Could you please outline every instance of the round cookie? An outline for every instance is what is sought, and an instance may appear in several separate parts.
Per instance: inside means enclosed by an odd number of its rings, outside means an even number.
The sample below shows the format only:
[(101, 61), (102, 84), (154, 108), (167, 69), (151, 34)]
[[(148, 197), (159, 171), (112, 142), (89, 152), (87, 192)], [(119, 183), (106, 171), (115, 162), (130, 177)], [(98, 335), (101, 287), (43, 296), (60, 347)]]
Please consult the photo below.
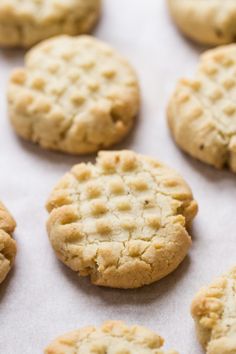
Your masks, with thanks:
[(11, 268), (13, 264), (15, 258), (16, 252), (16, 242), (13, 240), (12, 235), (16, 226), (16, 224), (14, 220), (8, 211), (0, 201), (0, 284), (4, 280)]
[(226, 44), (234, 42), (236, 39), (236, 4), (234, 0), (214, 0), (210, 1), (206, 0), (168, 0), (170, 12), (176, 24), (183, 33), (192, 39), (202, 44), (215, 45)]
[(216, 280), (211, 285), (200, 290), (193, 301), (192, 306), (192, 315), (195, 321), (199, 340), (205, 349), (207, 354), (232, 354), (236, 353), (236, 266), (231, 271)]
[(27, 0), (0, 0), (0, 46), (11, 47), (28, 47), (50, 37), (61, 34), (76, 35), (89, 32), (97, 21), (100, 14), (101, 0)]
[(83, 154), (97, 151), (101, 148), (106, 148), (122, 140), (128, 133), (133, 125), (135, 117), (138, 113), (140, 96), (137, 78), (130, 64), (109, 46), (90, 36), (82, 36), (76, 37), (60, 36), (41, 43), (30, 51), (27, 55), (24, 69), (17, 69), (12, 73), (8, 89), (8, 98), (10, 118), (14, 128), (21, 137), (39, 144), (44, 148), (62, 151), (74, 154)]
[(176, 143), (186, 152), (192, 156), (217, 168), (229, 167), (234, 172), (236, 172), (236, 45), (230, 45), (208, 51), (202, 55), (198, 69), (194, 79), (184, 79), (180, 80), (173, 95), (170, 100), (168, 108), (168, 115), (169, 125)]
[(99, 152), (96, 164), (79, 164), (63, 177), (52, 193), (47, 204), (47, 209), (50, 214), (47, 226), (50, 241), (59, 259), (73, 270), (84, 276), (90, 276), (93, 284), (117, 288), (137, 288), (154, 282), (165, 276), (177, 268), (186, 255), (191, 244), (191, 239), (186, 230), (197, 212), (197, 205), (188, 186), (177, 173), (163, 164), (147, 157), (126, 150), (114, 152)]
[(45, 354), (88, 354), (92, 353), (97, 354), (103, 354), (107, 353), (112, 354), (178, 354), (176, 351), (172, 350), (165, 351), (161, 349), (165, 341), (160, 336), (149, 330), (143, 327), (135, 325), (131, 326), (127, 326), (123, 322), (117, 321), (107, 321), (100, 327), (87, 327), (64, 335), (58, 338), (45, 349)]

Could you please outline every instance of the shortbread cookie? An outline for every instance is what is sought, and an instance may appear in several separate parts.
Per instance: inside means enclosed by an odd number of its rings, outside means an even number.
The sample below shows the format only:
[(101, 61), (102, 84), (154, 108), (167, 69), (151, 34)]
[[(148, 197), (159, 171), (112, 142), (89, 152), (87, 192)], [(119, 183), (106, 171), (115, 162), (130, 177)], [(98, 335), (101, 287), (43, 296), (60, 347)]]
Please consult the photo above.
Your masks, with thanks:
[(161, 349), (163, 347), (164, 341), (159, 335), (143, 327), (135, 325), (131, 326), (127, 326), (123, 322), (117, 321), (107, 321), (100, 327), (95, 327), (91, 326), (66, 334), (58, 338), (50, 345), (45, 350), (45, 354), (92, 354), (90, 353), (99, 354), (178, 354), (176, 351), (172, 350), (165, 351)]
[(30, 51), (26, 57), (26, 69), (16, 69), (11, 76), (8, 92), (9, 110), (12, 123), (17, 133), (25, 139), (38, 143), (45, 148), (76, 154), (90, 153), (112, 145), (120, 140), (128, 133), (132, 126), (139, 107), (139, 88), (136, 75), (128, 62), (109, 46), (90, 36), (83, 36), (75, 37), (61, 36), (43, 42)]
[(200, 291), (195, 298), (192, 304), (192, 314), (196, 324), (197, 332), (200, 342), (206, 350), (207, 354), (236, 354), (236, 266), (231, 271), (219, 278), (209, 286), (202, 289)]
[(47, 204), (47, 208), (50, 214), (48, 222), (48, 234), (53, 247), (59, 259), (72, 269), (83, 276), (90, 276), (93, 283), (97, 285), (120, 288), (136, 288), (156, 281), (173, 271), (182, 261), (186, 255), (191, 244), (191, 240), (186, 230), (197, 212), (197, 205), (188, 186), (177, 173), (164, 165), (148, 157), (136, 154), (130, 151), (100, 152), (95, 165), (82, 163), (74, 166), (70, 172), (63, 177), (51, 195)]
[(194, 157), (218, 168), (229, 167), (232, 171), (236, 172), (236, 45), (230, 45), (206, 52), (201, 58), (195, 79), (184, 79), (179, 82), (169, 104), (168, 111), (169, 124), (174, 137), (178, 145), (185, 151)]
[(168, 0), (170, 11), (174, 20), (179, 28), (183, 31), (183, 33), (192, 39), (203, 44), (215, 45), (226, 44), (236, 41), (236, 2), (233, 0)]
[(16, 253), (16, 242), (13, 240), (12, 235), (16, 225), (14, 220), (10, 214), (6, 209), (0, 201), (0, 283), (3, 281), (10, 270), (13, 264)]
[(100, 14), (101, 0), (28, 0), (0, 0), (0, 46), (13, 47), (20, 46), (27, 47), (31, 46), (40, 41), (59, 34), (76, 35), (89, 32), (96, 22)]

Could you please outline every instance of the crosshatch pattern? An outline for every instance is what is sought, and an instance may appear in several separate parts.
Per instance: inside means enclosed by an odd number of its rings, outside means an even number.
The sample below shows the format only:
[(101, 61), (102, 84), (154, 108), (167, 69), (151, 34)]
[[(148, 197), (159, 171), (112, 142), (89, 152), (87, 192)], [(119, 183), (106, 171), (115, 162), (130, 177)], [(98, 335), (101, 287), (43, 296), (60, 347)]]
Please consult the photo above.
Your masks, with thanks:
[(121, 140), (129, 131), (133, 125), (134, 120), (139, 108), (139, 89), (136, 75), (128, 62), (109, 46), (89, 36), (82, 36), (75, 38), (65, 36), (44, 42), (31, 51), (26, 55), (26, 69), (16, 69), (11, 76), (8, 93), (10, 113), (13, 125), (18, 133), (23, 137), (38, 143), (46, 148), (74, 153), (86, 153), (95, 151), (102, 147), (107, 147)]
[(187, 185), (179, 175), (164, 165), (149, 158), (141, 156), (129, 151), (103, 152), (99, 153), (96, 165), (88, 164), (80, 164), (74, 167), (60, 182), (52, 194), (47, 205), (50, 216), (48, 224), (49, 237), (60, 259), (82, 275), (91, 275), (93, 282), (102, 285), (118, 287), (138, 287), (152, 282), (166, 275), (178, 266), (185, 256), (191, 243), (186, 227), (196, 214), (197, 206)]
[(180, 81), (172, 98), (169, 104), (169, 122), (175, 138), (178, 144), (187, 152), (201, 160), (219, 168), (227, 166), (236, 173), (236, 63), (235, 59), (236, 55), (236, 45), (229, 46), (218, 48), (208, 52), (202, 56), (195, 79), (184, 79)]

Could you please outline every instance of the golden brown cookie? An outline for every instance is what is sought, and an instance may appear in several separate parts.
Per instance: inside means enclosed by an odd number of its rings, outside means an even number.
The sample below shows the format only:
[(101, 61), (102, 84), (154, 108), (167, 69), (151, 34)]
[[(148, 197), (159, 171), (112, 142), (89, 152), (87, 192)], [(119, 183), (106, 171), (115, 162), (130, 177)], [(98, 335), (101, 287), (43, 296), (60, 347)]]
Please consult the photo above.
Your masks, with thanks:
[(24, 69), (17, 69), (12, 73), (8, 89), (8, 100), (10, 119), (15, 130), (21, 137), (39, 144), (44, 148), (76, 154), (82, 154), (94, 152), (102, 148), (106, 148), (122, 140), (128, 133), (132, 127), (139, 108), (140, 95), (137, 77), (129, 63), (108, 45), (90, 36), (82, 36), (76, 37), (60, 36), (43, 42), (27, 53)]
[(14, 231), (16, 224), (14, 220), (8, 211), (0, 201), (0, 284), (4, 280), (11, 268), (13, 264), (16, 254), (16, 242), (12, 239), (12, 234)]
[(192, 315), (195, 321), (198, 336), (201, 343), (205, 349), (207, 354), (236, 354), (236, 266), (231, 271), (220, 277), (207, 287), (201, 289), (194, 299), (192, 305)]
[(227, 167), (236, 173), (236, 45), (230, 45), (208, 51), (201, 57), (199, 66), (194, 79), (183, 79), (178, 82), (176, 89), (170, 100), (168, 108), (168, 118), (170, 129), (177, 144), (186, 152), (192, 156), (217, 168)]
[(172, 0), (168, 0), (169, 9), (174, 20), (181, 31), (186, 35), (192, 39), (203, 44), (214, 45), (227, 44), (236, 41), (236, 4), (234, 0)]
[(47, 226), (50, 241), (59, 259), (73, 270), (84, 276), (90, 276), (93, 284), (118, 288), (136, 288), (156, 281), (175, 270), (185, 257), (191, 244), (191, 239), (186, 229), (196, 215), (197, 205), (188, 186), (176, 172), (151, 158), (136, 154), (130, 151), (119, 151), (115, 152), (99, 152), (96, 164), (86, 164), (82, 163), (73, 167), (71, 171), (64, 176), (53, 191), (47, 203), (47, 209), (50, 214)]
[(162, 348), (164, 341), (160, 336), (149, 330), (143, 327), (135, 325), (133, 326), (128, 326), (119, 321), (107, 321), (100, 327), (87, 327), (64, 335), (58, 338), (45, 349), (45, 354), (92, 354), (107, 354), (105, 353), (114, 354), (179, 354), (173, 350), (164, 351)]
[(61, 34), (76, 35), (90, 32), (90, 31), (99, 18), (101, 5), (101, 0), (27, 0), (0, 0), (0, 46), (11, 47), (29, 47), (47, 38)]

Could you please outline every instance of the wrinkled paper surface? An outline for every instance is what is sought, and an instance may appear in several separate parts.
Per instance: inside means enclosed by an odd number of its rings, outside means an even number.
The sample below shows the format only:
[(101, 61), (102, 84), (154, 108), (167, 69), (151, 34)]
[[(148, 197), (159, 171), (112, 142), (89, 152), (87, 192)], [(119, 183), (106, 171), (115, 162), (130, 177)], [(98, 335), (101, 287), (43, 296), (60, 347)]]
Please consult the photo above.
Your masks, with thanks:
[(155, 284), (133, 291), (115, 290), (96, 287), (90, 284), (89, 280), (80, 278), (57, 260), (50, 246), (45, 229), (47, 215), (44, 208), (45, 201), (56, 182), (73, 164), (89, 159), (69, 156), (45, 151), (37, 146), (20, 140), (13, 132), (7, 119), (5, 94), (8, 76), (12, 68), (23, 64), (23, 51), (0, 50), (0, 198), (9, 208), (17, 220), (18, 225), (15, 235), (18, 245), (18, 253), (14, 269), (0, 288), (0, 354), (40, 354), (48, 343), (57, 336), (74, 329), (91, 324), (97, 325), (108, 319), (118, 319), (147, 326), (161, 334), (166, 340), (166, 348), (174, 348), (182, 354), (198, 354), (203, 353), (195, 337), (194, 325), (189, 313), (190, 301), (198, 289), (235, 264), (235, 249), (236, 225), (235, 210), (236, 190), (235, 186), (236, 176), (226, 171), (218, 171), (186, 156), (174, 145), (167, 128), (165, 111), (168, 98), (173, 89), (178, 78), (194, 73), (199, 54), (204, 50), (182, 37), (170, 20), (164, 0), (104, 0), (103, 16), (94, 34), (113, 45), (132, 62), (138, 73), (141, 83), (143, 99), (142, 110), (132, 135), (116, 148), (127, 148), (150, 155), (167, 163), (178, 170), (189, 183), (199, 204), (199, 213), (192, 228), (193, 244), (190, 254), (174, 273)]

